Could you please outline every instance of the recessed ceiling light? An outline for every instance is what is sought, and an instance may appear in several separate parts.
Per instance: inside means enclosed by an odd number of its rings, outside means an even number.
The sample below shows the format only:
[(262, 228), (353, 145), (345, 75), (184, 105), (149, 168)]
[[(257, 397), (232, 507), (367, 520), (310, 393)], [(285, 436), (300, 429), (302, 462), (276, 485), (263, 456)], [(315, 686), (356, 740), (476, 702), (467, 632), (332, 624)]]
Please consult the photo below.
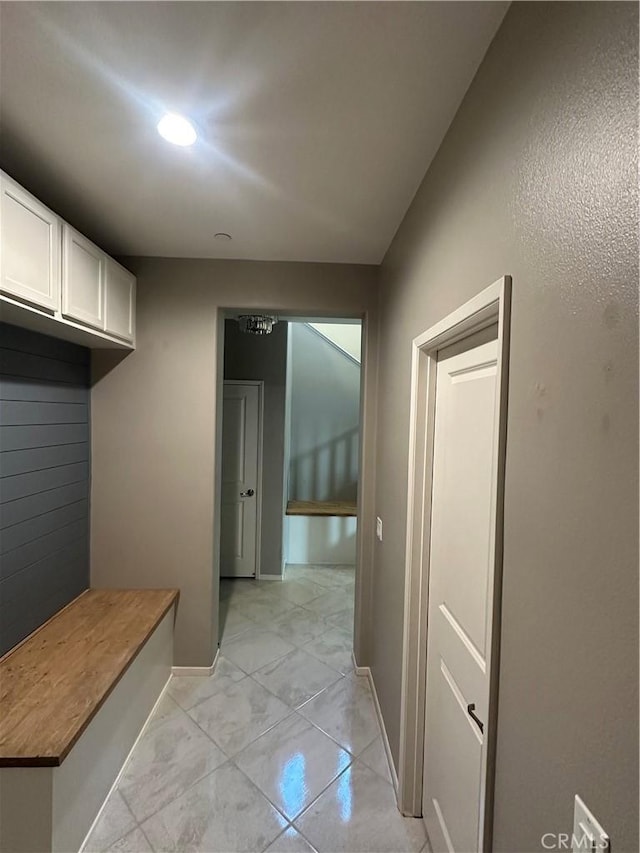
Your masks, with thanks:
[(214, 239), (215, 239), (219, 241), (230, 241), (232, 238), (230, 234), (223, 232), (219, 232), (214, 234)]
[(157, 126), (157, 130), (162, 137), (173, 144), (181, 146), (187, 146), (191, 145), (196, 141), (197, 135), (193, 125), (185, 118), (177, 114), (171, 113), (167, 113), (160, 121)]

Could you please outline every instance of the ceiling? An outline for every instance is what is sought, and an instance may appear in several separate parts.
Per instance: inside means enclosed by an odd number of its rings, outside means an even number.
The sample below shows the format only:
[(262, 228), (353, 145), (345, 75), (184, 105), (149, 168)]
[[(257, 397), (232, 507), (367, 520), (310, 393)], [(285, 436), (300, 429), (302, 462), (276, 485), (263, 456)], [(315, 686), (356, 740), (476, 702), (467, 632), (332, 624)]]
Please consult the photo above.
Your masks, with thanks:
[[(379, 264), (382, 259), (509, 4), (487, 2), (1, 2), (0, 7), (0, 92), (2, 132), (1, 166), (83, 232), (114, 254)], [(182, 113), (194, 121), (200, 137), (190, 149), (171, 146), (156, 133), (156, 123), (166, 110)], [(228, 232), (234, 238), (224, 243), (213, 238), (216, 232)]]

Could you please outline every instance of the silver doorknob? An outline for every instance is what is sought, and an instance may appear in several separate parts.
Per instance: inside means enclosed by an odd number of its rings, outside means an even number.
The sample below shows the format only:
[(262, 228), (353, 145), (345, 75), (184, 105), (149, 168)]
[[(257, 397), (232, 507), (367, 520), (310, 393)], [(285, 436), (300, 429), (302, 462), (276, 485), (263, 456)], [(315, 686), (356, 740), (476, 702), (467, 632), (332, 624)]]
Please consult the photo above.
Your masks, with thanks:
[(250, 488), (245, 491), (240, 492), (240, 496), (243, 497), (251, 497), (255, 494), (254, 490)]

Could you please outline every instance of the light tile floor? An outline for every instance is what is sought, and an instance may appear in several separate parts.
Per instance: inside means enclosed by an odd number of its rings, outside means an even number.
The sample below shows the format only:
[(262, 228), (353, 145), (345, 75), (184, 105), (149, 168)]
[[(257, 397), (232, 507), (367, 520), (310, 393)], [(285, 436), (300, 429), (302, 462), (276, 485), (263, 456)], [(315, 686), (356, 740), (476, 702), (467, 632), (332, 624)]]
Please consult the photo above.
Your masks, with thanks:
[(212, 677), (173, 677), (168, 688), (87, 843), (84, 851), (201, 851), (205, 853), (310, 853), (357, 853), (413, 853), (429, 850), (421, 820), (403, 818), (397, 810), (388, 766), (368, 682), (353, 672), (352, 656), (354, 573), (351, 567), (288, 567), (284, 582), (228, 581), (221, 582), (221, 653)]

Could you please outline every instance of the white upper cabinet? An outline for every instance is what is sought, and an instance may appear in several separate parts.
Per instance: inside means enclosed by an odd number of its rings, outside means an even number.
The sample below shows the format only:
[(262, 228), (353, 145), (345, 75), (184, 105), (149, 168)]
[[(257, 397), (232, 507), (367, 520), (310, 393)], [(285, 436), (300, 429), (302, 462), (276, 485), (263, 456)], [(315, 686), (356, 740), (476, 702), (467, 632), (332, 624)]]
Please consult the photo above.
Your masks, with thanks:
[(106, 267), (106, 293), (105, 330), (108, 334), (113, 335), (133, 343), (135, 327), (136, 278), (128, 271), (111, 258), (107, 258)]
[(107, 257), (105, 253), (65, 222), (63, 229), (63, 260), (62, 315), (68, 318), (101, 330), (105, 329), (105, 281)]
[(135, 344), (135, 312), (136, 278), (84, 236), (58, 217), (8, 176), (0, 170), (0, 305), (2, 321), (94, 348), (133, 349)]
[(5, 175), (0, 173), (0, 292), (53, 313), (60, 308), (60, 259), (61, 229), (60, 220), (56, 215)]

